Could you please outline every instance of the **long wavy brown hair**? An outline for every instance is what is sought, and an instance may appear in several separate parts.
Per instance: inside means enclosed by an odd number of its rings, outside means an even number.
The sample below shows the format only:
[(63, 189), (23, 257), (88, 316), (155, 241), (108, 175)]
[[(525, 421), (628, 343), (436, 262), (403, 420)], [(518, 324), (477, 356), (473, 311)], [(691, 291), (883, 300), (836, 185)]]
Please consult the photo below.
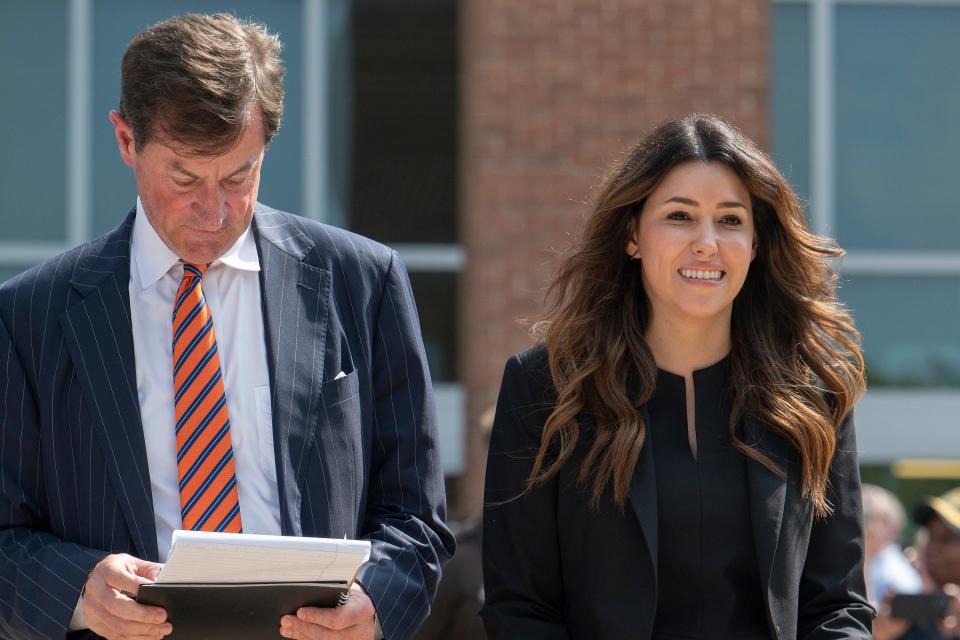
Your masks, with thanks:
[(557, 400), (544, 429), (526, 489), (554, 476), (570, 457), (584, 433), (577, 416), (590, 415), (592, 426), (588, 452), (577, 473), (580, 483), (590, 488), (595, 507), (609, 486), (615, 504), (623, 508), (647, 431), (639, 410), (655, 392), (656, 364), (645, 337), (652, 311), (641, 280), (640, 263), (629, 260), (624, 247), (648, 196), (673, 167), (688, 160), (722, 162), (734, 170), (750, 193), (757, 239), (757, 255), (732, 308), (731, 382), (734, 395), (730, 431), (734, 447), (781, 475), (775, 462), (739, 435), (737, 425), (746, 417), (786, 438), (802, 459), (802, 492), (820, 518), (832, 512), (827, 496), (828, 476), (840, 425), (864, 390), (864, 364), (853, 318), (836, 299), (837, 276), (829, 260), (844, 255), (834, 241), (809, 231), (799, 199), (769, 156), (733, 126), (712, 115), (694, 114), (661, 124), (627, 154), (599, 186), (579, 242), (566, 253), (547, 292), (545, 318), (533, 326), (533, 335), (545, 344)]

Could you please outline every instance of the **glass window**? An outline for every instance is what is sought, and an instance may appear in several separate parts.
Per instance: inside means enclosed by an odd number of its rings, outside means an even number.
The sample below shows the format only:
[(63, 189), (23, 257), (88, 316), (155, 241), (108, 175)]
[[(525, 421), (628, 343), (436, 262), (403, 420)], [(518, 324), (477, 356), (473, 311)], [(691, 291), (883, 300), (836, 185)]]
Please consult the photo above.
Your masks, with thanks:
[(456, 327), (458, 287), (457, 274), (449, 273), (439, 273), (413, 272), (410, 276), (420, 320), (423, 338), (432, 376), (434, 382), (454, 382), (458, 376), (458, 351)]
[(349, 226), (355, 231), (389, 243), (455, 243), (457, 239), (456, 201), (457, 191), (456, 135), (457, 121), (457, 87), (456, 4), (453, 0), (398, 3), (394, 0), (360, 0), (354, 4), (352, 38), (354, 51), (352, 181)]
[(67, 119), (66, 72), (68, 27), (66, 1), (37, 2), (30, 0), (4, 2), (0, 24), (0, 60), (4, 61), (4, 96), (0, 103), (0, 122), (4, 152), (0, 156), (0, 241), (10, 242), (19, 240), (61, 242), (66, 240), (66, 125)]
[(810, 198), (810, 68), (809, 59), (810, 55), (809, 8), (806, 4), (775, 4), (772, 10), (772, 52), (771, 99), (772, 141), (773, 150), (778, 166), (805, 202)]
[(92, 127), (93, 153), (94, 235), (100, 234), (116, 225), (135, 203), (136, 190), (131, 171), (119, 158), (112, 128), (106, 115), (119, 104), (121, 58), (129, 41), (146, 26), (174, 15), (190, 12), (206, 13), (224, 11), (265, 23), (271, 31), (279, 34), (283, 45), (282, 57), (286, 68), (284, 123), (271, 145), (264, 162), (259, 195), (260, 200), (276, 208), (299, 214), (301, 206), (302, 59), (302, 2), (298, 0), (279, 0), (269, 3), (252, 0), (235, 0), (228, 2), (179, 0), (160, 3), (135, 3), (122, 0), (99, 0), (94, 4), (93, 97)]
[(960, 7), (839, 6), (836, 10), (836, 214), (838, 239), (847, 249), (960, 250), (960, 223), (956, 195), (950, 187), (957, 181), (957, 150), (960, 134), (960, 77), (955, 66), (960, 49), (956, 35), (960, 32)]
[(28, 265), (24, 265), (22, 266), (0, 266), (0, 283), (2, 283), (24, 271), (30, 266)]
[(847, 276), (839, 294), (853, 312), (862, 335), (865, 358), (868, 366), (868, 381), (871, 386), (899, 386), (960, 387), (960, 325), (956, 322), (960, 314), (960, 277)]

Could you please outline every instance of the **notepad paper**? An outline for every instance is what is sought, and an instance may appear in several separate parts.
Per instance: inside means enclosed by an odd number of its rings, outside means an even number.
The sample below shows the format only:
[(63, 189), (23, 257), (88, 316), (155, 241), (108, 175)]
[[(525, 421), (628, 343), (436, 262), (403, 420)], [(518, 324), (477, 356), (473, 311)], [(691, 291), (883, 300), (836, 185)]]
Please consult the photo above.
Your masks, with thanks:
[(167, 562), (161, 570), (157, 583), (177, 584), (200, 583), (255, 583), (298, 582), (351, 583), (361, 566), (370, 556), (370, 542), (355, 540), (225, 533), (176, 530), (173, 534), (171, 551)]

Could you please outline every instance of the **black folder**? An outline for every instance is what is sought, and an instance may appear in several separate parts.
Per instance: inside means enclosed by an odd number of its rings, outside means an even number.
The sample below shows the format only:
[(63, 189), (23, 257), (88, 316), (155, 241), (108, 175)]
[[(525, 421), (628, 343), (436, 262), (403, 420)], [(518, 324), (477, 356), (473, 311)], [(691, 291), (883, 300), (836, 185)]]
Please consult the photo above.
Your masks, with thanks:
[(348, 589), (345, 583), (311, 583), (180, 584), (172, 583), (141, 584), (137, 598), (138, 603), (163, 607), (167, 612), (167, 617), (174, 630), (167, 640), (244, 640), (283, 639), (278, 630), (282, 615), (293, 614), (302, 606), (333, 607), (342, 602)]

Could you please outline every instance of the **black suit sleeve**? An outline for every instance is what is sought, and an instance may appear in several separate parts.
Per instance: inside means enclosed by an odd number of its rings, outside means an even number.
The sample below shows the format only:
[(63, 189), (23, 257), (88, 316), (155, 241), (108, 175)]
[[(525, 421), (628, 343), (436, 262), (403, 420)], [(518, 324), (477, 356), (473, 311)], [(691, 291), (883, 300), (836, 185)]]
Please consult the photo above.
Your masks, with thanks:
[(837, 449), (830, 469), (828, 497), (834, 511), (829, 517), (814, 520), (800, 584), (797, 637), (806, 640), (872, 638), (871, 623), (875, 612), (866, 600), (863, 567), (864, 554), (861, 494), (853, 415), (852, 410), (841, 426), (838, 436)]
[(569, 637), (563, 614), (564, 605), (557, 523), (557, 482), (555, 478), (521, 495), (539, 445), (544, 420), (553, 406), (545, 400), (544, 385), (525, 370), (520, 359), (515, 355), (507, 364), (499, 395), (490, 446), (486, 474), (483, 538), (483, 556), (485, 603), (481, 613), (489, 638), (493, 639), (560, 640)]

